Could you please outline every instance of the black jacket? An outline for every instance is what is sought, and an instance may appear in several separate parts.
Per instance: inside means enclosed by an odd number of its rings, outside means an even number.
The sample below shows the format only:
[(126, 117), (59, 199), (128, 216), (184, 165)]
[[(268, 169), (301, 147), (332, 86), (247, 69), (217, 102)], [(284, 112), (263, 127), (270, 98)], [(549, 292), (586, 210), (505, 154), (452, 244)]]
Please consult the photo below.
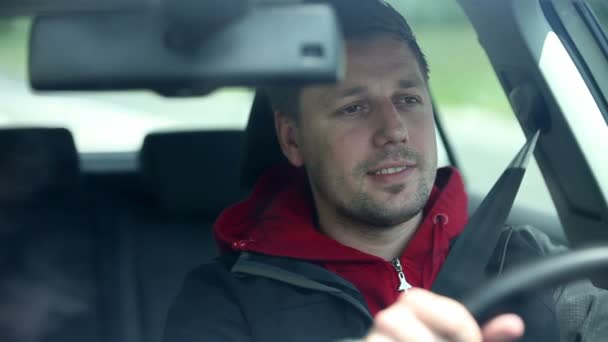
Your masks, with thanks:
[[(189, 274), (180, 293), (169, 312), (165, 334), (165, 342), (240, 341), (334, 341), (363, 337), (374, 323), (361, 293), (349, 282), (320, 266), (299, 260), (243, 252), (220, 257), (212, 262), (201, 266)], [(526, 332), (523, 341), (559, 341), (559, 334), (552, 291), (548, 290), (511, 301), (500, 308), (500, 312), (514, 312), (522, 316), (526, 324)], [(539, 257), (543, 253), (533, 236), (521, 230), (515, 230), (511, 233), (504, 231), (487, 272), (496, 273), (500, 271), (501, 265), (505, 268)], [(473, 288), (479, 284), (471, 284)]]

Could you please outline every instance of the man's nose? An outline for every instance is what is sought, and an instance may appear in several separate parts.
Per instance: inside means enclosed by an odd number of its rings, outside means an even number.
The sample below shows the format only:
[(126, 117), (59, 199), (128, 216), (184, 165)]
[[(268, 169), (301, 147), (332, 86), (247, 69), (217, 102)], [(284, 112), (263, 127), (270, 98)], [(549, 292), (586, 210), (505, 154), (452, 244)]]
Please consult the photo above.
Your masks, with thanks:
[(390, 98), (385, 98), (380, 100), (377, 105), (377, 109), (374, 114), (375, 119), (377, 122), (377, 130), (374, 136), (374, 144), (379, 147), (382, 147), (388, 144), (407, 143), (409, 136), (404, 116), (398, 110)]

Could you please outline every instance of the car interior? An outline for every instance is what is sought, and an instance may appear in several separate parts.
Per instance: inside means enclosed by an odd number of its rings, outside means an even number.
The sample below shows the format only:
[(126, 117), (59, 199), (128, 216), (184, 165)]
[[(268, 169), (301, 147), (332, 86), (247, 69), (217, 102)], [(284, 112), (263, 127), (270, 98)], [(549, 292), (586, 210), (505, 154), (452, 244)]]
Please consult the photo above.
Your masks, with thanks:
[[(50, 342), (67, 341), (160, 342), (168, 309), (188, 271), (218, 255), (211, 226), (223, 209), (247, 196), (259, 175), (270, 166), (283, 161), (275, 136), (270, 105), (262, 92), (257, 92), (245, 130), (189, 130), (152, 132), (145, 137), (141, 150), (132, 154), (84, 154), (78, 152), (71, 132), (65, 128), (31, 127), (0, 128), (0, 221), (2, 226), (0, 273), (7, 281), (0, 291), (0, 297), (11, 299), (0, 313), (23, 311), (24, 327), (10, 327), (27, 336), (28, 325), (37, 324), (46, 309), (40, 307), (40, 298), (45, 298), (53, 312), (53, 321), (43, 323), (32, 338), (14, 340)], [(602, 61), (587, 62), (587, 53), (574, 43), (577, 34), (558, 24), (571, 8), (568, 0), (511, 1), (492, 1), (458, 0), (469, 17), (513, 106), (523, 131), (528, 136), (538, 126), (544, 130), (535, 155), (558, 210), (559, 216), (548, 215), (523, 206), (513, 206), (506, 224), (530, 224), (543, 230), (556, 242), (580, 247), (590, 241), (608, 241), (608, 161), (605, 153), (593, 154), (588, 151), (608, 148), (608, 133), (605, 83), (608, 79), (607, 53)], [(596, 106), (585, 107), (596, 132), (593, 138), (581, 131), (572, 115), (571, 105), (559, 95), (571, 89), (553, 85), (561, 81), (547, 76), (556, 70), (562, 75), (581, 70), (580, 85), (591, 85), (591, 100)], [(575, 56), (571, 68), (552, 64), (545, 54), (561, 47)], [(18, 288), (25, 286), (17, 275), (38, 280), (44, 285), (24, 296)], [(485, 193), (471, 193), (469, 208), (472, 214), (484, 197)], [(247, 76), (227, 83), (248, 84), (256, 75), (240, 70)], [(3, 335), (4, 327), (0, 326), (0, 340), (12, 341), (15, 336)], [(603, 56), (604, 52), (595, 44), (592, 53)], [(80, 84), (77, 79), (73, 84), (59, 84), (59, 89)], [(41, 80), (33, 86), (46, 87), (50, 85)], [(210, 77), (205, 70), (200, 77)]]
[[(15, 146), (3, 152), (4, 165), (20, 178), (8, 180), (17, 190), (38, 194), (21, 198), (35, 198), (36, 202), (30, 203), (8, 193), (2, 207), (15, 210), (9, 222), (21, 226), (19, 236), (3, 242), (26, 262), (48, 262), (51, 269), (60, 270), (60, 277), (78, 280), (77, 285), (83, 311), (76, 314), (64, 313), (70, 320), (61, 324), (70, 329), (62, 329), (49, 335), (44, 341), (129, 341), (161, 341), (165, 316), (188, 271), (216, 256), (217, 252), (211, 226), (223, 208), (244, 198), (261, 171), (282, 159), (271, 121), (263, 101), (256, 100), (247, 131), (205, 131), (154, 133), (146, 137), (135, 168), (128, 162), (121, 167), (108, 155), (109, 170), (101, 169), (97, 158), (91, 171), (86, 160), (80, 160), (69, 131), (63, 129), (25, 128), (0, 130), (0, 139), (4, 146)], [(524, 208), (512, 208), (508, 224), (535, 224), (558, 241), (566, 241), (557, 218), (543, 218)], [(47, 158), (34, 160), (35, 165), (20, 161), (14, 154), (21, 155), (25, 140), (29, 149), (39, 149)], [(44, 182), (37, 181), (41, 168), (50, 173)], [(51, 291), (74, 291), (59, 285)], [(478, 204), (472, 198), (471, 211)], [(42, 275), (50, 279), (58, 274)]]

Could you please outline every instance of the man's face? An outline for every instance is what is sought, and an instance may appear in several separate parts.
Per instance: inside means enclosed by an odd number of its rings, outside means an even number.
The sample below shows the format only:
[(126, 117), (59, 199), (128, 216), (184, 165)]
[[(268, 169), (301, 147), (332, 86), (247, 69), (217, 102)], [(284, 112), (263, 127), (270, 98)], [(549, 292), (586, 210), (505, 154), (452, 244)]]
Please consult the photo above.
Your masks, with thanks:
[(436, 171), (436, 145), (433, 113), (427, 85), (413, 52), (404, 43), (388, 35), (347, 41), (347, 72), (345, 80), (336, 85), (303, 88), (301, 95), (301, 112), (293, 133), (300, 158), (290, 158), (295, 165), (303, 164), (307, 171), (318, 210), (331, 210), (344, 219), (352, 220), (376, 227), (388, 227), (402, 223), (412, 218), (423, 209), (433, 185)]

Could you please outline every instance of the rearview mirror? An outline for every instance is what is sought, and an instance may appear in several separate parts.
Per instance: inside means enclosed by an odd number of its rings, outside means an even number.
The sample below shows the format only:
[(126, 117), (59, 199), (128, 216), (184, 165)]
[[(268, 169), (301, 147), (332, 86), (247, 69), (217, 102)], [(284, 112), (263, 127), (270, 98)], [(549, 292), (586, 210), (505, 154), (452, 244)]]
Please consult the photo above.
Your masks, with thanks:
[(68, 13), (40, 16), (35, 19), (31, 34), (29, 68), (31, 86), (36, 90), (65, 90), (76, 91), (96, 90), (150, 89), (169, 96), (202, 94), (221, 86), (253, 86), (264, 84), (336, 82), (344, 71), (342, 40), (338, 23), (331, 7), (321, 4), (256, 5), (234, 17), (231, 22), (205, 33), (180, 30), (168, 16), (166, 10), (151, 10), (85, 13)]

